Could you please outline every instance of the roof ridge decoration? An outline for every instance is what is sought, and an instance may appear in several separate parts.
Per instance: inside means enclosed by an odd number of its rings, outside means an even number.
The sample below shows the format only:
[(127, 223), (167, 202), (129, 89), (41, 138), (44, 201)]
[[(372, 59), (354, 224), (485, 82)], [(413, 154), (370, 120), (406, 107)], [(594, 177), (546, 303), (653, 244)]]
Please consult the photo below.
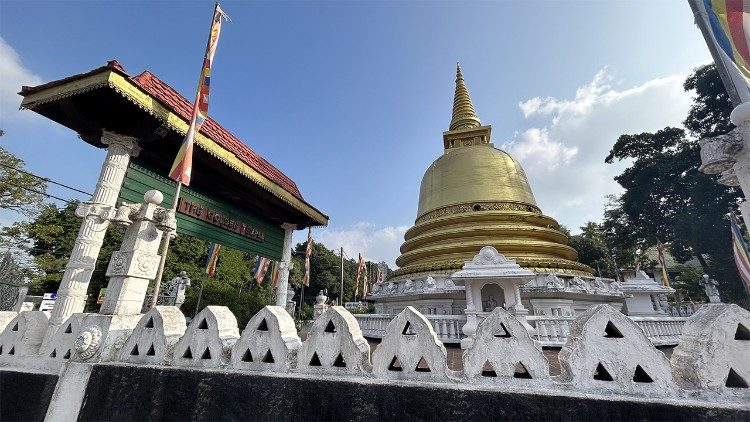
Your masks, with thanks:
[(449, 127), (450, 131), (462, 129), (468, 129), (480, 127), (481, 123), (477, 115), (469, 94), (469, 92), (463, 77), (460, 65), (457, 61), (456, 82), (453, 105), (452, 118)]

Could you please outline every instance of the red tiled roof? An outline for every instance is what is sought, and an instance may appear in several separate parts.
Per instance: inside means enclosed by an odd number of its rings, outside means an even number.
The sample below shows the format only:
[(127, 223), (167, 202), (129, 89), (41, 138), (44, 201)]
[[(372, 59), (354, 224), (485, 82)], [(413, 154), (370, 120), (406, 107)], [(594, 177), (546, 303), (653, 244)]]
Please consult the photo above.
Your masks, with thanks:
[[(199, 131), (213, 140), (229, 151), (235, 154), (239, 159), (302, 201), (302, 196), (295, 183), (279, 170), (251, 149), (235, 136), (209, 117)], [(189, 120), (192, 112), (192, 105), (189, 101), (170, 86), (148, 71), (145, 71), (139, 75), (130, 79), (136, 84), (184, 119)]]
[[(72, 76), (45, 84), (33, 87), (23, 86), (20, 94), (25, 96), (42, 90), (86, 77), (107, 70), (113, 70), (126, 76), (138, 86), (185, 120), (189, 120), (192, 112), (192, 103), (167, 84), (148, 71), (144, 71), (139, 76), (132, 77), (126, 73), (124, 69), (116, 60), (111, 60), (104, 66), (82, 74)], [(287, 176), (251, 149), (235, 136), (209, 117), (199, 131), (232, 153), (245, 163), (276, 184), (299, 199), (304, 200), (296, 184)]]

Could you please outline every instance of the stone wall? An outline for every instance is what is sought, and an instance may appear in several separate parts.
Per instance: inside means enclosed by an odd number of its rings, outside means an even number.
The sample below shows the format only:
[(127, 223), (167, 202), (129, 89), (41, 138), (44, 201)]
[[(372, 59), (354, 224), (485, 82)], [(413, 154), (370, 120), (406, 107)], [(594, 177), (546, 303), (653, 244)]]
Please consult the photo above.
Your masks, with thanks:
[[(428, 320), (411, 306), (388, 323), (383, 340), (372, 354), (354, 317), (342, 307), (332, 307), (317, 318), (307, 339), (302, 343), (290, 316), (280, 307), (268, 306), (255, 315), (240, 334), (234, 315), (225, 307), (206, 307), (186, 328), (183, 316), (176, 307), (158, 307), (143, 315), (112, 344), (110, 353), (99, 353), (86, 318), (72, 317), (71, 331), (79, 331), (59, 338), (58, 351), (73, 350), (73, 356), (53, 359), (38, 344), (39, 333), (34, 329), (37, 312), (23, 312), (11, 321), (0, 336), (0, 366), (17, 371), (46, 371), (60, 375), (47, 420), (100, 419), (105, 408), (116, 418), (157, 418), (168, 404), (173, 412), (187, 412), (184, 419), (230, 418), (247, 411), (250, 419), (339, 419), (470, 418), (546, 418), (561, 414), (576, 420), (618, 411), (639, 419), (648, 408), (668, 415), (750, 417), (750, 368), (745, 357), (750, 356), (750, 313), (734, 305), (705, 305), (685, 323), (686, 336), (670, 360), (650, 342), (639, 326), (609, 305), (598, 305), (577, 318), (559, 358), (563, 370), (560, 376), (550, 377), (548, 361), (519, 319), (498, 307), (478, 327), (475, 344), (464, 352), (464, 371), (451, 371), (446, 364), (446, 351)], [(432, 410), (405, 399), (433, 395)], [(292, 404), (312, 410), (320, 409), (303, 417)], [(256, 396), (269, 401), (248, 409)], [(485, 400), (486, 408), (475, 409)], [(0, 396), (0, 408), (7, 399)], [(542, 407), (531, 402), (542, 400)]]

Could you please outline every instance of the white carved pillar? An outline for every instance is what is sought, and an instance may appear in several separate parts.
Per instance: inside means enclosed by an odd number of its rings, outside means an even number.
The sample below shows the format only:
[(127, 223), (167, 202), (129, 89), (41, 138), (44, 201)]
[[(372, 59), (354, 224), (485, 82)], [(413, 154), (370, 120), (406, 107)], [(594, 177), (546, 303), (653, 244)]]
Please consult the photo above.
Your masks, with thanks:
[(110, 278), (105, 298), (100, 310), (101, 315), (133, 315), (140, 314), (150, 280), (155, 278), (160, 260), (158, 249), (164, 232), (168, 233), (177, 229), (173, 211), (157, 206), (163, 201), (163, 194), (155, 189), (144, 194), (145, 203), (122, 205), (111, 222), (128, 226), (120, 250), (113, 253), (106, 274)]
[(291, 256), (292, 248), (292, 238), (293, 232), (297, 226), (293, 224), (285, 223), (281, 226), (285, 231), (285, 235), (283, 243), (282, 258), (279, 268), (279, 280), (276, 289), (276, 306), (280, 306), (286, 309), (288, 283), (289, 273), (292, 268)]
[(82, 312), (84, 308), (88, 286), (99, 254), (110, 218), (114, 215), (116, 203), (131, 155), (136, 156), (139, 150), (136, 138), (119, 135), (111, 132), (103, 131), (102, 143), (108, 145), (107, 152), (95, 190), (90, 201), (81, 203), (75, 213), (83, 219), (59, 288), (55, 305), (52, 311), (48, 329), (44, 341), (49, 339), (59, 326), (72, 314)]

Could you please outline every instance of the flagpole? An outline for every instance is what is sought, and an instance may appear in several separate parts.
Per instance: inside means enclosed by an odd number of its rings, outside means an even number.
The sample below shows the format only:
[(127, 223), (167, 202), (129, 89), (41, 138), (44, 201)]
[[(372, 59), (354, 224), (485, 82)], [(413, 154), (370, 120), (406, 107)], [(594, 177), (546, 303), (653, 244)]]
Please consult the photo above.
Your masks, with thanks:
[[(165, 237), (162, 242), (160, 253), (161, 255), (159, 265), (155, 279), (155, 283), (153, 291), (153, 296), (149, 307), (150, 309), (156, 306), (158, 296), (165, 266), (166, 257), (170, 242), (172, 233), (165, 233)], [(171, 209), (171, 213), (175, 215), (182, 184), (181, 182), (177, 182), (177, 185), (173, 202)]]
[[(174, 198), (171, 209), (173, 216), (176, 212), (183, 182), (186, 173), (185, 183), (189, 184), (192, 167), (192, 150), (195, 134), (200, 128), (204, 120), (198, 126), (197, 119), (200, 114), (206, 120), (208, 111), (208, 104), (210, 69), (219, 35), (222, 18), (226, 20), (231, 21), (221, 9), (217, 1), (211, 19), (211, 24), (202, 66), (198, 81), (198, 88), (193, 105), (190, 124), (183, 143), (185, 147), (183, 160), (180, 165), (184, 166), (187, 162), (187, 168), (182, 168), (182, 174), (175, 179), (177, 183)], [(156, 306), (158, 295), (165, 265), (166, 257), (171, 239), (171, 233), (166, 235), (160, 250), (161, 256), (155, 279), (154, 295), (149, 308)], [(199, 107), (203, 98), (204, 108)]]
[(202, 295), (207, 277), (205, 274), (202, 278), (201, 287), (199, 293), (198, 300), (197, 298), (196, 308), (194, 313), (193, 318), (197, 315), (202, 297)]
[(744, 102), (739, 93), (728, 69), (725, 61), (715, 44), (710, 28), (707, 27), (704, 15), (706, 13), (698, 3), (700, 0), (688, 0), (694, 16), (694, 20), (701, 32), (705, 40), (710, 53), (712, 56), (718, 72), (729, 97), (735, 107)]

